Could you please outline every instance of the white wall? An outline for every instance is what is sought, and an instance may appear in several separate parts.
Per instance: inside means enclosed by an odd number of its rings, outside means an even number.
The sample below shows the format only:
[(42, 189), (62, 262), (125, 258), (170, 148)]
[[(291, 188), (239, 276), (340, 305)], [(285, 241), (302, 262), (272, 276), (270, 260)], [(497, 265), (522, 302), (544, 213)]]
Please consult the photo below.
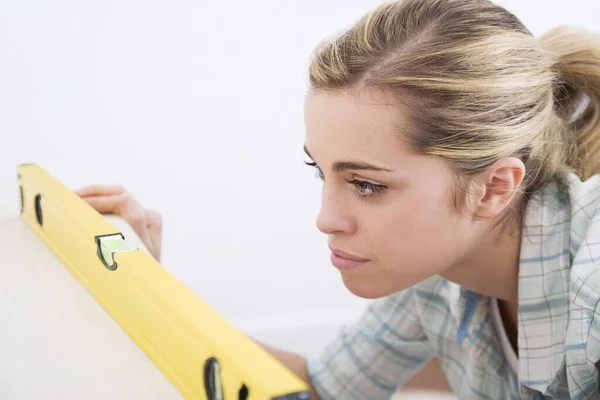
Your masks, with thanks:
[[(304, 164), (302, 108), (309, 54), (321, 38), (340, 30), (378, 3), (373, 0), (148, 1), (132, 0), (74, 1), (0, 0), (0, 174), (0, 213), (18, 213), (15, 167), (22, 162), (38, 162), (72, 189), (92, 182), (124, 184), (148, 206), (160, 210), (165, 218), (163, 265), (239, 327), (258, 338), (312, 354), (342, 322), (352, 320), (366, 303), (347, 292), (329, 261), (325, 238), (313, 226), (319, 206), (319, 184)], [(600, 5), (596, 0), (530, 1), (498, 1), (510, 8), (538, 35), (553, 25), (567, 23), (596, 28)], [(318, 295), (307, 295), (313, 289)]]

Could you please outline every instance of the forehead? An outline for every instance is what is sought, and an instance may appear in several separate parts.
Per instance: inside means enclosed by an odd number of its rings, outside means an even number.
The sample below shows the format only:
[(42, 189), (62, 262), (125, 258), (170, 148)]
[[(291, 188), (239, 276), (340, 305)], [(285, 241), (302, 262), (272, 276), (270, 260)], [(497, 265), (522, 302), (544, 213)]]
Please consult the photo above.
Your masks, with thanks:
[(391, 163), (398, 160), (401, 155), (408, 152), (403, 140), (403, 131), (407, 125), (407, 114), (402, 106), (392, 101), (391, 96), (377, 90), (364, 90), (359, 93), (346, 91), (330, 93), (320, 92), (310, 92), (305, 99), (305, 124), (306, 130), (305, 145), (314, 157), (323, 157), (344, 158), (348, 157), (378, 160), (382, 162)]

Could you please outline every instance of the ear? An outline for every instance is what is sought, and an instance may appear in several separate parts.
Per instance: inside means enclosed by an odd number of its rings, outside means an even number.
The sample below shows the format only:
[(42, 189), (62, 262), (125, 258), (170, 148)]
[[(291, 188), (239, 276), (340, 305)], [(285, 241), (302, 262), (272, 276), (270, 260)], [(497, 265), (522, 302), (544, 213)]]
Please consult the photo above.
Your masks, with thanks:
[(479, 197), (475, 215), (478, 217), (486, 219), (493, 219), (500, 215), (511, 203), (520, 189), (520, 187), (525, 175), (526, 169), (522, 161), (515, 157), (510, 157), (499, 160), (490, 167), (481, 175)]

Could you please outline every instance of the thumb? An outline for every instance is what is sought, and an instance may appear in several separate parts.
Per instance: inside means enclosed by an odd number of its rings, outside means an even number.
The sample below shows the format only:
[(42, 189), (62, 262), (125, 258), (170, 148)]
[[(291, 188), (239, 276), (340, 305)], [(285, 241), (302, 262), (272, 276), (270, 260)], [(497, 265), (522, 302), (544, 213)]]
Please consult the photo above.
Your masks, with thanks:
[(119, 213), (127, 222), (131, 226), (142, 242), (153, 255), (154, 247), (147, 228), (144, 208), (129, 194), (124, 193), (119, 203)]
[(147, 210), (145, 216), (146, 228), (149, 235), (149, 239), (152, 243), (153, 253), (154, 258), (158, 261), (160, 261), (161, 252), (162, 246), (162, 218), (161, 214), (153, 210)]

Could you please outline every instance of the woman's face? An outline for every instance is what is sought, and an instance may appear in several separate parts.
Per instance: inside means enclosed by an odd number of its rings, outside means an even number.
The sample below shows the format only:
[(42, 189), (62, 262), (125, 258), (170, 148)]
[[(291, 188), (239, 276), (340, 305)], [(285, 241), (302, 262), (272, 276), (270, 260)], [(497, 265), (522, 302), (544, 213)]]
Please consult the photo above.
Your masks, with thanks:
[(328, 235), (328, 244), (332, 251), (332, 263), (339, 269), (345, 285), (355, 295), (367, 298), (378, 298), (411, 286), (427, 278), (444, 272), (460, 264), (475, 242), (473, 217), (465, 213), (457, 213), (452, 206), (453, 177), (446, 163), (440, 158), (412, 153), (399, 137), (403, 130), (403, 119), (400, 107), (382, 104), (382, 93), (363, 91), (360, 96), (348, 93), (309, 93), (305, 102), (306, 152), (323, 178), (322, 205), (317, 220), (318, 229)]

